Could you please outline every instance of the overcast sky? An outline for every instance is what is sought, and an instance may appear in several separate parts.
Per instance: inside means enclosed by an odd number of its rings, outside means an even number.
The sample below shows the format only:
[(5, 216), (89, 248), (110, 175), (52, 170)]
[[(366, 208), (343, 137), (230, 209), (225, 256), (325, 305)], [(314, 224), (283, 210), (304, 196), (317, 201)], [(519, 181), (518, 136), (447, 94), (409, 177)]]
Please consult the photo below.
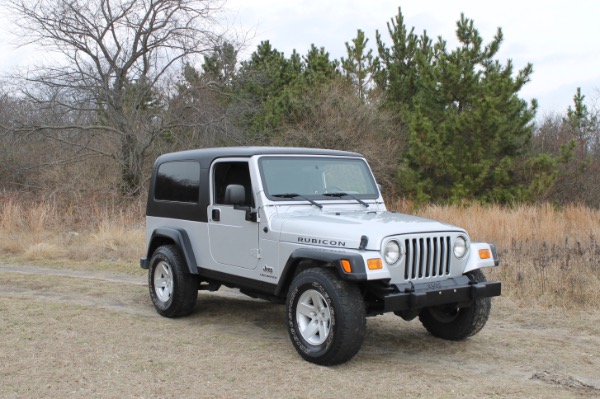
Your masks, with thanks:
[(364, 31), (371, 45), (375, 45), (375, 33), (378, 29), (387, 38), (386, 23), (395, 16), (400, 6), (408, 28), (413, 27), (418, 35), (425, 30), (431, 38), (441, 36), (448, 41), (449, 48), (454, 48), (457, 43), (455, 37), (456, 22), (462, 12), (475, 23), (486, 44), (491, 41), (498, 27), (502, 27), (504, 38), (498, 57), (503, 62), (512, 58), (515, 68), (521, 69), (530, 61), (535, 69), (531, 80), (521, 92), (521, 97), (527, 100), (535, 97), (539, 103), (538, 118), (553, 112), (564, 113), (571, 103), (577, 87), (581, 87), (590, 107), (600, 96), (600, 0), (493, 1), (471, 0), (411, 0), (407, 1), (371, 0), (309, 0), (295, 1), (273, 0), (228, 0), (227, 5), (238, 24), (248, 29), (254, 29), (256, 33), (249, 51), (253, 51), (261, 40), (269, 40), (274, 47), (288, 56), (293, 49), (304, 55), (312, 43), (327, 50), (333, 58), (345, 57), (345, 43), (355, 38), (357, 29)]
[[(510, 58), (518, 70), (531, 61), (535, 70), (530, 81), (519, 94), (526, 100), (537, 98), (539, 105), (538, 118), (554, 112), (564, 113), (572, 100), (577, 87), (581, 87), (590, 107), (600, 95), (600, 0), (548, 0), (544, 1), (510, 0), (491, 2), (479, 0), (411, 0), (407, 1), (371, 0), (227, 0), (226, 6), (229, 23), (236, 29), (253, 32), (253, 38), (246, 50), (245, 56), (249, 55), (262, 40), (269, 40), (275, 48), (289, 56), (293, 49), (304, 55), (312, 44), (325, 48), (333, 58), (345, 57), (345, 43), (355, 38), (357, 29), (362, 29), (369, 39), (369, 44), (374, 46), (376, 29), (387, 37), (386, 23), (397, 14), (398, 7), (402, 8), (407, 27), (414, 27), (418, 35), (425, 29), (429, 36), (434, 38), (440, 35), (447, 40), (450, 49), (456, 46), (455, 27), (461, 12), (473, 20), (485, 43), (490, 42), (499, 26), (503, 29), (504, 40), (498, 57), (503, 63)], [(31, 63), (33, 58), (32, 51), (25, 49), (15, 50), (11, 45), (11, 26), (3, 5), (4, 0), (0, 0), (0, 68), (2, 72)]]

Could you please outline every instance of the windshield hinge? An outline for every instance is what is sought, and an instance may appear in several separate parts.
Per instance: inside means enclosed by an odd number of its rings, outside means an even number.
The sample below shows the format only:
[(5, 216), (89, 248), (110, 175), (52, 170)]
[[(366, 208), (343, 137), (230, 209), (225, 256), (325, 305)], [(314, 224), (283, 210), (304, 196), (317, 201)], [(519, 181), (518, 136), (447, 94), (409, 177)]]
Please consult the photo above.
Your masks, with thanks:
[(367, 236), (365, 235), (364, 234), (361, 238), (359, 248), (359, 250), (363, 250), (365, 249), (367, 245), (369, 240)]

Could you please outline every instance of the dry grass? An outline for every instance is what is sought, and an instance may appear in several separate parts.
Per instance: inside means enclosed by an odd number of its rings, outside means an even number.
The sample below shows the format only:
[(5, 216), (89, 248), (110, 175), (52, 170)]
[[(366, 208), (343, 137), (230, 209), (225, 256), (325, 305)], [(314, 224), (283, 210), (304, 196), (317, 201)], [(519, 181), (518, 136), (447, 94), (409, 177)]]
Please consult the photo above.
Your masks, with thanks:
[[(502, 267), (487, 271), (488, 277), (501, 280), (504, 284), (504, 295), (526, 303), (534, 303), (545, 306), (557, 306), (566, 308), (583, 307), (595, 307), (600, 299), (600, 217), (600, 211), (582, 206), (573, 205), (558, 209), (548, 204), (534, 206), (525, 205), (514, 207), (471, 205), (467, 207), (443, 206), (426, 206), (413, 212), (421, 216), (448, 222), (466, 229), (473, 240), (496, 243)], [(399, 201), (395, 204), (399, 211), (411, 211), (412, 204), (403, 201)]]
[[(569, 308), (594, 307), (600, 298), (600, 211), (578, 206), (557, 209), (549, 205), (507, 207), (473, 205), (462, 207), (429, 205), (415, 210), (410, 202), (398, 200), (389, 207), (401, 211), (448, 222), (465, 228), (474, 240), (496, 243), (501, 261), (501, 267), (489, 271), (487, 276), (504, 282), (504, 295), (522, 303)], [(0, 206), (0, 256), (18, 260), (46, 263), (90, 264), (97, 268), (131, 271), (138, 271), (137, 261), (144, 251), (144, 201), (123, 204), (116, 201), (98, 200), (64, 205), (54, 201), (21, 201), (16, 198), (1, 197)]]
[(67, 261), (101, 263), (111, 263), (133, 267), (143, 252), (145, 243), (144, 207), (141, 201), (124, 204), (102, 201), (89, 201), (79, 205), (69, 204), (65, 205), (52, 201), (26, 202), (11, 198), (0, 203), (0, 256), (38, 262), (63, 260)]

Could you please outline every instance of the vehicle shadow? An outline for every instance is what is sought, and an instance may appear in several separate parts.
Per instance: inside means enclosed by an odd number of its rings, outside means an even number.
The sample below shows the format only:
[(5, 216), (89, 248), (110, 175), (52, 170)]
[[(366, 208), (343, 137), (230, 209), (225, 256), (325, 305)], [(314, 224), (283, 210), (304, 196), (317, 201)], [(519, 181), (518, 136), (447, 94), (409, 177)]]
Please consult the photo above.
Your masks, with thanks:
[[(232, 290), (224, 293), (200, 293), (194, 312), (185, 319), (190, 323), (196, 324), (200, 327), (210, 325), (229, 335), (246, 337), (250, 334), (266, 342), (274, 342), (289, 341), (288, 332), (286, 326), (286, 309), (284, 305), (251, 298)], [(392, 314), (367, 318), (367, 331), (363, 345), (358, 356), (365, 358), (403, 358), (417, 356), (434, 361), (440, 361), (439, 355), (449, 356), (451, 362), (452, 355), (463, 352), (469, 347), (468, 341), (455, 342), (447, 341), (433, 337), (421, 325), (418, 319), (408, 322)]]
[(285, 306), (281, 304), (275, 304), (267, 301), (251, 298), (233, 290), (228, 290), (224, 292), (210, 293), (200, 293), (196, 305), (192, 314), (186, 318), (192, 323), (197, 323), (201, 325), (211, 325), (220, 327), (225, 333), (233, 335), (246, 335), (250, 332), (271, 339), (288, 339), (287, 331), (285, 325)]

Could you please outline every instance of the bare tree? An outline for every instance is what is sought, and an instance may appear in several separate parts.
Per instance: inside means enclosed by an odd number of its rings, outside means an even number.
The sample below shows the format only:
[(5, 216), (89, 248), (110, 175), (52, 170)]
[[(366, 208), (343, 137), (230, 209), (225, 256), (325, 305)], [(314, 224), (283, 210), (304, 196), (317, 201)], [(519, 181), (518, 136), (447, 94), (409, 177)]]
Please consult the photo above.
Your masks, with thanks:
[(41, 120), (23, 122), (22, 131), (38, 132), (84, 152), (111, 157), (120, 165), (123, 191), (130, 194), (137, 193), (143, 181), (143, 166), (157, 138), (170, 127), (166, 112), (167, 83), (175, 71), (180, 72), (185, 62), (194, 62), (194, 58), (213, 48), (219, 37), (214, 31), (215, 21), (213, 17), (221, 2), (214, 0), (8, 0), (8, 7), (15, 14), (23, 44), (35, 43), (59, 54), (54, 65), (46, 65), (31, 69), (19, 77), (27, 83), (21, 86), (22, 93), (41, 108), (62, 109), (60, 120), (49, 124)]

